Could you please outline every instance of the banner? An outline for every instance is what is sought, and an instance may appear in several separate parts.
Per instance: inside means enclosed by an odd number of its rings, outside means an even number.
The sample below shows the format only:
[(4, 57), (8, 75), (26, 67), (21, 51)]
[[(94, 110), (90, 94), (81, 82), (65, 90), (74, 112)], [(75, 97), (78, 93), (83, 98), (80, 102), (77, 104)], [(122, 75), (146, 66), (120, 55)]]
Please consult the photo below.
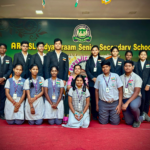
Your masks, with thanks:
[(117, 45), (120, 51), (119, 53), (120, 57), (124, 59), (126, 50), (131, 50), (133, 53), (133, 60), (136, 61), (138, 60), (138, 56), (139, 50), (146, 50), (148, 53), (148, 60), (150, 60), (150, 20), (59, 20), (37, 19), (0, 19), (0, 43), (4, 43), (8, 46), (6, 54), (13, 58), (14, 54), (20, 52), (20, 42), (24, 40), (29, 41), (29, 53), (34, 54), (37, 52), (36, 47), (36, 42), (43, 41), (45, 44), (45, 48), (44, 53), (46, 53), (54, 50), (54, 38), (60, 38), (63, 42), (62, 51), (68, 54), (70, 63), (69, 70), (72, 72), (73, 64), (82, 62), (83, 68), (85, 62), (91, 54), (91, 49), (93, 45), (99, 45), (100, 55), (106, 57), (110, 56), (110, 48)]

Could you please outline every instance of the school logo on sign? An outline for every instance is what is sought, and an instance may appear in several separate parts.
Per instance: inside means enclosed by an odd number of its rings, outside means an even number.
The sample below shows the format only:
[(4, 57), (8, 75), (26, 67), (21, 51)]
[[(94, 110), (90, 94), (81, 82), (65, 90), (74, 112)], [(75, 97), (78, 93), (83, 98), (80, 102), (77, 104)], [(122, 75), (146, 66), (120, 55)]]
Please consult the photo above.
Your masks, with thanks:
[(74, 30), (73, 37), (73, 41), (76, 42), (91, 42), (92, 38), (91, 31), (89, 27), (88, 26), (84, 24), (81, 24), (77, 26), (76, 27)]

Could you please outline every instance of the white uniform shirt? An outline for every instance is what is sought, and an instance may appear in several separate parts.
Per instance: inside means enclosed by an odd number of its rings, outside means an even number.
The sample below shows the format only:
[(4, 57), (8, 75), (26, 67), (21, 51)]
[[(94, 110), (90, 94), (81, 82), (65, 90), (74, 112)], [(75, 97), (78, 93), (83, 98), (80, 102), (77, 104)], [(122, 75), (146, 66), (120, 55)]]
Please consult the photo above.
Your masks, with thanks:
[(96, 64), (98, 59), (98, 56), (95, 57), (93, 56), (94, 63)]
[(112, 58), (114, 62), (115, 67), (116, 66), (118, 58), (116, 59), (115, 60), (112, 56)]
[(57, 56), (58, 61), (59, 63), (59, 59), (61, 52), (61, 50), (59, 54), (58, 54), (55, 49), (55, 52)]
[(7, 55), (5, 53), (4, 56), (2, 56), (0, 55), (1, 60), (1, 64), (3, 64), (4, 57)]
[(141, 65), (142, 69), (143, 70), (146, 60), (144, 61), (142, 61), (140, 60)]
[(28, 54), (27, 52), (27, 55), (24, 55), (22, 51), (22, 53), (25, 61), (26, 62)]
[(44, 57), (45, 56), (44, 52), (42, 57), (38, 52), (38, 54), (42, 62), (43, 65), (44, 61)]

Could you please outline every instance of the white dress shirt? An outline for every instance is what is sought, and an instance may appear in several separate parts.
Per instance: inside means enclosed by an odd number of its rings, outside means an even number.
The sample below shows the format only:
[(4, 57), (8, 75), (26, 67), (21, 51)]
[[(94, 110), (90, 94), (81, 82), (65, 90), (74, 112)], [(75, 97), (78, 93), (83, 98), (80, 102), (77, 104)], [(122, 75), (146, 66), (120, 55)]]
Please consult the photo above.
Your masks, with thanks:
[(112, 56), (112, 58), (114, 62), (115, 67), (116, 66), (118, 58), (116, 59), (115, 60)]
[(94, 63), (96, 64), (98, 59), (98, 56), (95, 57), (93, 56)]
[(24, 55), (22, 51), (22, 53), (25, 61), (26, 62), (28, 54), (27, 52), (27, 55)]
[(4, 57), (7, 55), (5, 53), (4, 56), (2, 56), (0, 55), (1, 60), (1, 64), (3, 64)]
[(145, 61), (141, 61), (140, 59), (142, 70), (143, 70), (146, 59)]
[(61, 52), (61, 50), (59, 54), (58, 54), (55, 49), (55, 52), (57, 56), (58, 61), (59, 63), (59, 59)]
[(38, 51), (38, 55), (39, 55), (43, 65), (44, 61), (44, 58), (45, 54), (43, 52), (43, 56), (40, 55)]

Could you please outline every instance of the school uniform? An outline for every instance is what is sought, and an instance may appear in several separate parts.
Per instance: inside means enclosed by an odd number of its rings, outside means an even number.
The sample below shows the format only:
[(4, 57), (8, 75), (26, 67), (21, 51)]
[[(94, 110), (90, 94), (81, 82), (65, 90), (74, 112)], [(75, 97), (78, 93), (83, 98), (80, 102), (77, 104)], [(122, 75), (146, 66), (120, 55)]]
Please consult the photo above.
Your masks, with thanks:
[[(44, 119), (48, 119), (48, 123), (52, 125), (55, 124), (60, 125), (62, 122), (62, 120), (64, 116), (64, 110), (63, 95), (62, 95), (61, 99), (57, 107), (57, 109), (53, 109), (47, 99), (45, 101), (45, 106)], [(44, 87), (48, 88), (48, 93), (50, 100), (54, 103), (56, 103), (60, 95), (60, 89), (63, 88), (64, 88), (64, 84), (62, 80), (58, 78), (56, 80), (52, 80), (52, 78), (48, 78), (50, 79), (45, 80), (44, 85)]]
[(146, 60), (143, 62), (142, 62), (139, 60), (136, 64), (135, 69), (135, 73), (137, 74), (142, 78), (143, 82), (141, 90), (142, 96), (142, 101), (140, 109), (141, 114), (141, 116), (143, 112), (146, 112), (148, 115), (149, 109), (149, 101), (150, 91), (145, 91), (145, 89), (146, 85), (150, 85), (150, 61)]
[[(12, 102), (9, 102), (11, 101), (7, 99), (9, 98), (6, 98), (5, 105), (5, 110), (4, 108), (5, 116), (6, 120), (8, 124), (18, 124), (18, 125), (23, 123), (24, 121), (24, 101), (22, 102), (20, 107), (18, 111), (18, 112), (15, 113), (14, 110), (15, 108)], [(13, 98), (15, 102), (19, 102), (23, 94), (24, 89), (24, 85), (25, 79), (21, 78), (21, 77), (17, 80), (13, 77), (7, 80), (5, 85), (5, 89), (9, 89), (9, 93), (12, 98)], [(17, 94), (17, 96), (15, 100), (13, 96), (14, 94)]]
[[(122, 81), (123, 85), (123, 103), (126, 103), (131, 97), (134, 93), (134, 90), (136, 87), (141, 88), (142, 86), (142, 80), (138, 75), (133, 72), (132, 72), (130, 76), (127, 76), (124, 74), (121, 76), (120, 77)], [(141, 104), (141, 91), (138, 96), (131, 102), (130, 103), (125, 111), (123, 111), (123, 113), (126, 124), (131, 125), (135, 122), (143, 122), (143, 118), (144, 117), (140, 116), (140, 110), (139, 108)]]
[(102, 124), (107, 124), (110, 120), (110, 123), (114, 125), (118, 125), (120, 121), (119, 113), (118, 115), (116, 112), (116, 107), (118, 106), (119, 102), (119, 93), (118, 88), (122, 87), (123, 85), (121, 80), (119, 76), (115, 73), (110, 72), (109, 76), (104, 76), (106, 75), (102, 74), (98, 76), (96, 81), (94, 87), (99, 90), (99, 100), (98, 104), (99, 108), (99, 122)]
[(44, 64), (45, 60), (44, 62), (45, 56), (44, 52), (42, 57), (39, 53), (35, 53), (37, 54), (33, 55), (30, 61), (30, 66), (34, 64), (38, 65), (39, 71), (38, 72), (38, 76), (40, 76), (44, 77)]
[[(28, 120), (29, 124), (32, 125), (34, 124), (38, 125), (42, 124), (43, 120), (44, 108), (44, 103), (43, 96), (39, 97), (35, 102), (34, 100), (33, 106), (35, 110), (35, 114), (31, 114), (31, 111), (30, 106), (28, 101), (28, 97), (26, 100), (25, 107), (25, 119)], [(41, 93), (44, 82), (44, 78), (43, 77), (37, 76), (37, 78), (35, 79), (30, 79), (32, 80), (28, 79), (30, 78), (26, 79), (24, 87), (25, 90), (30, 90), (30, 94), (31, 98), (33, 98), (40, 93)], [(34, 83), (34, 87), (30, 88), (31, 81), (32, 82)]]
[(52, 66), (58, 66), (59, 71), (57, 76), (59, 79), (67, 81), (68, 79), (69, 63), (68, 59), (68, 55), (62, 52), (61, 52), (59, 56), (56, 52), (57, 51), (52, 51), (54, 52), (49, 52), (46, 57), (46, 61), (45, 68), (46, 66), (45, 74), (45, 78), (47, 79), (51, 77), (50, 70)]
[[(74, 109), (76, 114), (79, 116), (80, 116), (82, 112), (83, 112), (86, 105), (86, 98), (90, 97), (90, 94), (87, 88), (85, 93), (84, 91), (83, 93), (82, 88), (80, 89), (73, 90), (73, 89), (72, 87), (69, 91), (68, 95), (71, 97), (72, 97), (72, 105)], [(89, 126), (90, 120), (89, 109), (86, 111), (83, 117), (80, 121), (76, 120), (75, 116), (74, 115), (70, 109), (69, 110), (69, 116), (68, 123), (66, 125), (62, 125), (62, 126), (72, 128), (78, 128), (82, 127), (83, 128), (87, 128)], [(79, 102), (79, 98), (80, 96), (80, 100)]]
[(87, 60), (86, 65), (86, 70), (85, 68), (88, 77), (89, 83), (89, 90), (91, 97), (91, 112), (93, 116), (93, 118), (97, 118), (98, 114), (98, 112), (96, 110), (96, 103), (95, 94), (94, 81), (91, 79), (96, 78), (97, 78), (98, 75), (102, 74), (102, 69), (101, 65), (102, 61), (106, 60), (102, 57), (98, 56), (96, 57), (91, 57)]
[(30, 60), (32, 55), (31, 55), (27, 53), (26, 57), (25, 54), (24, 56), (22, 52), (18, 53), (17, 52), (14, 56), (13, 65), (14, 66), (17, 64), (21, 64), (23, 67), (23, 71), (21, 75), (21, 77), (27, 79), (30, 75), (29, 67), (30, 65)]
[(0, 78), (5, 78), (5, 79), (4, 83), (1, 83), (0, 86), (0, 116), (3, 115), (4, 117), (4, 109), (5, 101), (6, 99), (4, 86), (7, 79), (8, 79), (12, 72), (13, 67), (12, 64), (12, 58), (6, 55), (2, 56), (0, 56)]
[(113, 57), (107, 60), (111, 61), (110, 62), (111, 68), (110, 72), (118, 74), (120, 77), (123, 73), (124, 75), (124, 60), (120, 58), (114, 59)]

